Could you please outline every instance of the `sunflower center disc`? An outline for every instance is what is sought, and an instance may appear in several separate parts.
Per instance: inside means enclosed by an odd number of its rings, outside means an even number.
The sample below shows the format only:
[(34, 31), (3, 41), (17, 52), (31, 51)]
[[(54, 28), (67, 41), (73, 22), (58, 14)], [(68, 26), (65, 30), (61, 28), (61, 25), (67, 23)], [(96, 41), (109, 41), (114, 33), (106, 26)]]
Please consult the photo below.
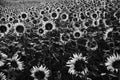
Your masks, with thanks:
[(17, 68), (18, 66), (19, 65), (15, 62), (17, 61), (12, 61), (11, 64), (14, 68)]
[(116, 60), (118, 61), (113, 62), (112, 66), (115, 68), (119, 68), (120, 70), (120, 60)]
[(85, 62), (82, 60), (77, 60), (75, 64), (75, 69), (76, 71), (80, 71), (80, 72), (84, 70), (85, 66)]
[(46, 74), (42, 71), (37, 71), (35, 74), (36, 78), (39, 80), (44, 79), (45, 75)]

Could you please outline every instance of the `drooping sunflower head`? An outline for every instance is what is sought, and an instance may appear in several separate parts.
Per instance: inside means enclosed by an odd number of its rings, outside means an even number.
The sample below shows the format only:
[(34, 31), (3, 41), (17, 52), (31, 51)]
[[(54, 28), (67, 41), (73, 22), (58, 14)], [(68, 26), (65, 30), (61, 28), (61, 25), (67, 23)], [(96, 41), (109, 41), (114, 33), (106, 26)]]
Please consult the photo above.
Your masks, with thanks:
[(82, 77), (81, 75), (85, 75), (88, 71), (87, 67), (86, 66), (87, 62), (86, 57), (83, 57), (82, 54), (73, 54), (73, 55), (72, 59), (67, 62), (67, 66), (69, 67), (69, 71), (67, 71), (71, 74)]
[(47, 80), (50, 75), (50, 70), (48, 70), (45, 66), (41, 65), (42, 66), (37, 66), (39, 67), (35, 66), (31, 69), (31, 74), (32, 72), (31, 76), (35, 79), (33, 80)]
[(118, 54), (114, 54), (108, 57), (106, 62), (105, 65), (106, 66), (108, 67), (106, 68), (112, 72), (116, 71), (117, 73), (120, 68), (120, 55)]

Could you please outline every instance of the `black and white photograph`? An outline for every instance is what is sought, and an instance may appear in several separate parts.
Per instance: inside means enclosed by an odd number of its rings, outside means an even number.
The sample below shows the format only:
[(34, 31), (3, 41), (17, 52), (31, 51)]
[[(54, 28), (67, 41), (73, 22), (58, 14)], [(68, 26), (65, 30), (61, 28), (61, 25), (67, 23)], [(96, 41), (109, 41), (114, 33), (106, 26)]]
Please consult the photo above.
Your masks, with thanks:
[(0, 80), (120, 80), (120, 0), (0, 0)]

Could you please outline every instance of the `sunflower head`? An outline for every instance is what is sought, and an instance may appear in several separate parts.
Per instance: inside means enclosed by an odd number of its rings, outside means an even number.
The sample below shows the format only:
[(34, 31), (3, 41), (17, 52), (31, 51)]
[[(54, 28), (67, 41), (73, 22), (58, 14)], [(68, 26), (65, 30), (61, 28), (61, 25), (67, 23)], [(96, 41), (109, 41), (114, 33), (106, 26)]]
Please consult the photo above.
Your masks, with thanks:
[(118, 71), (120, 68), (120, 55), (118, 54), (114, 54), (110, 56), (107, 58), (107, 60), (105, 64), (107, 67), (107, 69), (111, 71), (111, 72)]
[(87, 67), (86, 66), (87, 60), (86, 62), (86, 57), (83, 57), (82, 54), (73, 54), (73, 55), (72, 59), (67, 62), (67, 66), (69, 67), (69, 72), (68, 70), (69, 73), (74, 75), (82, 77), (81, 76), (81, 75), (85, 75), (88, 71)]
[(42, 65), (40, 66), (34, 66), (31, 70), (31, 74), (32, 72), (31, 76), (34, 77), (35, 80), (47, 80), (49, 76), (50, 72), (50, 70), (49, 70), (45, 67)]
[(16, 53), (13, 57), (8, 59), (9, 60), (11, 61), (8, 63), (11, 68), (11, 69), (16, 70), (23, 70), (24, 68), (23, 67), (24, 65), (22, 64), (24, 63), (19, 60), (20, 58), (19, 59), (17, 54)]

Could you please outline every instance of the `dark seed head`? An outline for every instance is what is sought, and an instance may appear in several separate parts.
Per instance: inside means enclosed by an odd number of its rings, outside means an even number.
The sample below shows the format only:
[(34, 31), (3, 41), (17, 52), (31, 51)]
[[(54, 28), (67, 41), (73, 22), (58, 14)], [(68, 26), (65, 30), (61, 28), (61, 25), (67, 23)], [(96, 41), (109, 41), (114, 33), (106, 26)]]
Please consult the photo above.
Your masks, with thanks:
[(45, 75), (46, 74), (42, 71), (38, 71), (36, 72), (35, 73), (35, 77), (39, 80), (40, 80), (44, 79)]

